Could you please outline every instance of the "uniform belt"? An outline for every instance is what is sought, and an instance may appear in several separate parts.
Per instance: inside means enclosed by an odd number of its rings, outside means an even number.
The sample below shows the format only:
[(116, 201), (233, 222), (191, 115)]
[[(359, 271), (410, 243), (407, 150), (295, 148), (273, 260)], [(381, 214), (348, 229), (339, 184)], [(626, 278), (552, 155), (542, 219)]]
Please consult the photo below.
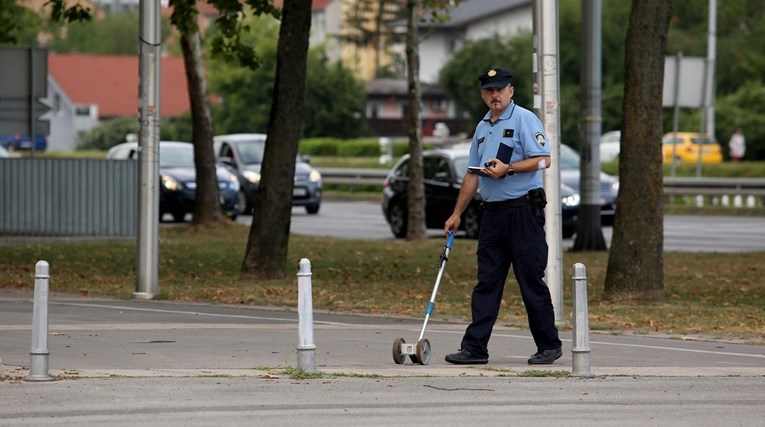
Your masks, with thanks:
[(529, 202), (527, 196), (523, 196), (523, 197), (501, 201), (493, 202), (483, 202), (481, 205), (482, 208), (486, 210), (497, 210), (509, 208), (518, 207), (528, 206)]

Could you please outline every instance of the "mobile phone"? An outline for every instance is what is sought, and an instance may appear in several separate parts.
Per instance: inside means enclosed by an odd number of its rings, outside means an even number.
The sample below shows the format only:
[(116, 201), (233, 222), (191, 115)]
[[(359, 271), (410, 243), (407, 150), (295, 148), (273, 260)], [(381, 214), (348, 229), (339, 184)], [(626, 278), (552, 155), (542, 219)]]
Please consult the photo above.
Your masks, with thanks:
[(481, 175), (486, 175), (485, 171), (486, 173), (485, 167), (481, 166), (468, 166), (468, 170), (473, 173), (475, 173)]

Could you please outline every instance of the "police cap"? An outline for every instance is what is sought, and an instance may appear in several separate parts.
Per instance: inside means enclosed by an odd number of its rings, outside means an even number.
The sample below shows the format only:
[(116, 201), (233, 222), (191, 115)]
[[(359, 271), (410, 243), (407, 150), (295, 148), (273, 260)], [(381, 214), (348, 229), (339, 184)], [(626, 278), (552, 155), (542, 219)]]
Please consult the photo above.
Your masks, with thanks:
[(499, 68), (488, 68), (479, 77), (481, 84), (481, 89), (494, 88), (503, 88), (512, 83), (512, 74), (506, 70)]

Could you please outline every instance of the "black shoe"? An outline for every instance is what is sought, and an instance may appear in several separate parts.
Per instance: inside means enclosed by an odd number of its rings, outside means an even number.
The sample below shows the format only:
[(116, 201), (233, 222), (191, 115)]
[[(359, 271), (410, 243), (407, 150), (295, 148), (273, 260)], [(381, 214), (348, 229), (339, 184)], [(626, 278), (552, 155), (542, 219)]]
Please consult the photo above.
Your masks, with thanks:
[(461, 364), (465, 365), (470, 364), (488, 364), (488, 357), (480, 357), (475, 355), (468, 350), (460, 349), (459, 352), (450, 354), (445, 357), (445, 361), (454, 364)]
[(562, 356), (562, 351), (560, 347), (556, 349), (550, 349), (541, 351), (531, 356), (528, 360), (528, 364), (551, 364)]

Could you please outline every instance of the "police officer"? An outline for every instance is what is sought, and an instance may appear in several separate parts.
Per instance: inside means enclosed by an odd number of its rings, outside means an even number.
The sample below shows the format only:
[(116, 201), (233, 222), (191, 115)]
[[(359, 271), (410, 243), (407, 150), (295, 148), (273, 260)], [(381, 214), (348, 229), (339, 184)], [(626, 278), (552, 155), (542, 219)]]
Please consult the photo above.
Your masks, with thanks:
[(538, 351), (528, 359), (528, 364), (550, 364), (562, 356), (561, 343), (554, 322), (554, 313), (549, 289), (543, 279), (548, 257), (548, 248), (545, 238), (543, 209), (546, 202), (542, 185), (542, 170), (550, 167), (551, 159), (542, 124), (534, 113), (513, 103), (512, 75), (502, 68), (486, 69), (479, 77), (482, 98), (490, 110), (477, 125), (470, 149), (469, 164), (455, 207), (444, 228), (445, 234), (457, 230), (461, 221), (461, 215), (477, 191), (481, 193), (483, 212), (477, 251), (477, 283), (472, 294), (472, 320), (463, 337), (459, 351), (446, 356), (445, 361), (456, 364), (484, 364), (488, 362), (488, 343), (497, 317), (508, 272), (512, 265), (526, 309), (530, 328)]

